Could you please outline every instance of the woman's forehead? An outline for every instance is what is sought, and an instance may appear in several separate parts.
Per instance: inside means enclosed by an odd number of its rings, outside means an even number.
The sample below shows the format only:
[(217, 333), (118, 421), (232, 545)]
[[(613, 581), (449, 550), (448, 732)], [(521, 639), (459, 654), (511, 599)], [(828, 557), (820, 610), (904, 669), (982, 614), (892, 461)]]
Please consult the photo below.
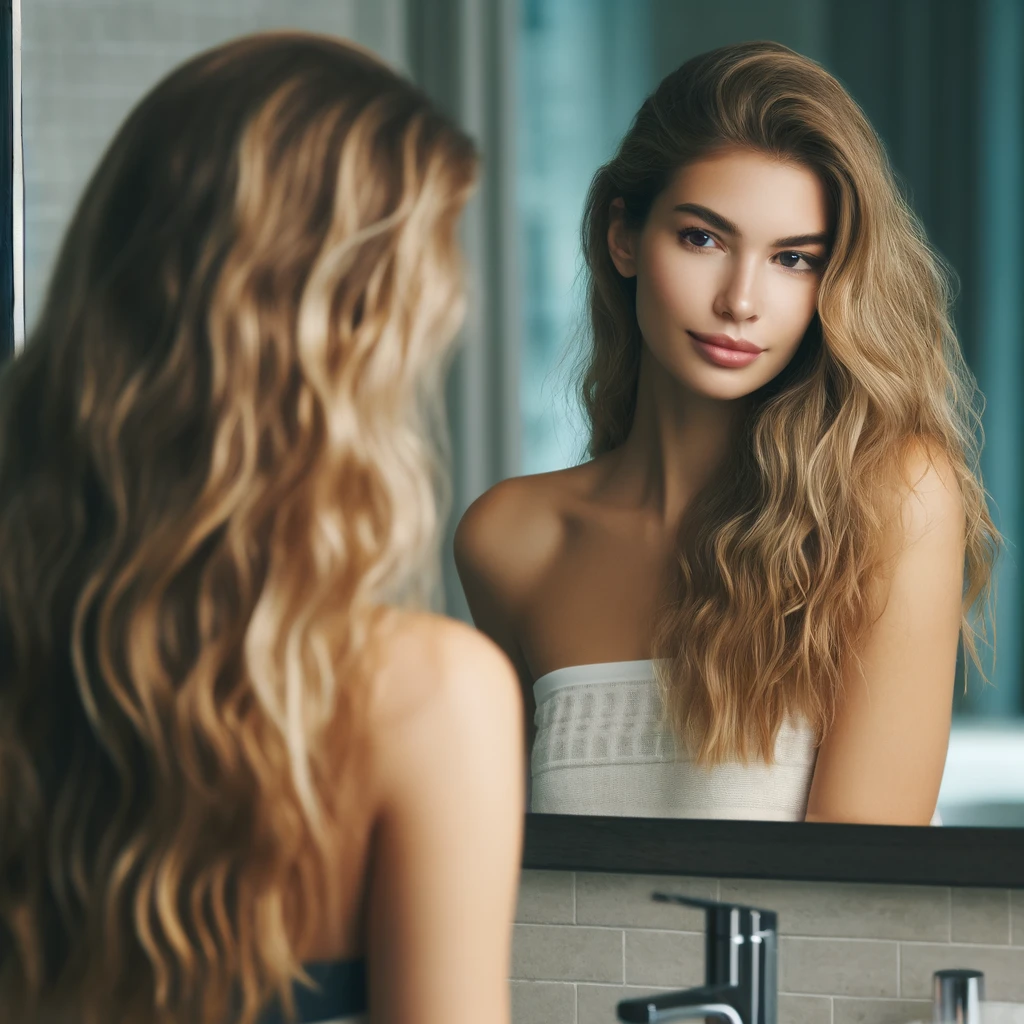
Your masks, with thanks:
[(667, 213), (684, 206), (683, 212), (696, 212), (691, 207), (701, 207), (718, 215), (722, 229), (731, 234), (777, 238), (818, 234), (827, 230), (829, 207), (826, 189), (818, 174), (806, 165), (747, 150), (729, 150), (704, 157), (683, 166), (673, 174), (659, 198), (659, 203)]

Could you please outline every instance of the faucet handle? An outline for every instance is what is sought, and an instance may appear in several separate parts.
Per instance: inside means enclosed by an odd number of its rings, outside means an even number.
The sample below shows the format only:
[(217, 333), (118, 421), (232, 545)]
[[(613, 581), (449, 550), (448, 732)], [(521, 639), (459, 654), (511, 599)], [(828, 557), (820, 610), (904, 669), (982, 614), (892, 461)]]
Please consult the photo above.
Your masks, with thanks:
[(777, 931), (777, 912), (739, 904), (711, 900), (663, 892), (653, 892), (651, 899), (658, 902), (669, 902), (704, 909), (708, 925), (733, 911), (738, 911), (757, 916), (758, 930), (768, 930)]

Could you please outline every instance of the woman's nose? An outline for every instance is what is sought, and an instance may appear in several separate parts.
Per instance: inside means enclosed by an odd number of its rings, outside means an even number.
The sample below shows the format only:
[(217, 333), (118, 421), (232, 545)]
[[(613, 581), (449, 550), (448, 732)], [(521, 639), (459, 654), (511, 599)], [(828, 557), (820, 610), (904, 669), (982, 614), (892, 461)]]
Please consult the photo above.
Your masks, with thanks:
[(757, 269), (749, 261), (737, 261), (730, 269), (716, 298), (715, 311), (718, 315), (738, 321), (749, 320), (758, 316), (758, 278)]

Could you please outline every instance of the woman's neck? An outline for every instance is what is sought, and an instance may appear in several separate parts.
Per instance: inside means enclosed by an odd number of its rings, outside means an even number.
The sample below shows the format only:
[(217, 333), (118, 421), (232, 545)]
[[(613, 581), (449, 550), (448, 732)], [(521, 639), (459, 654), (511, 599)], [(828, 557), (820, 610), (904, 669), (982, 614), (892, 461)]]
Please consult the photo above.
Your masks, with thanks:
[(673, 530), (691, 499), (721, 466), (737, 441), (738, 432), (749, 403), (743, 399), (728, 401), (713, 399), (686, 390), (657, 364), (646, 349), (642, 354), (634, 419), (628, 438), (616, 451), (602, 489), (633, 506), (647, 511), (660, 520), (667, 530)]

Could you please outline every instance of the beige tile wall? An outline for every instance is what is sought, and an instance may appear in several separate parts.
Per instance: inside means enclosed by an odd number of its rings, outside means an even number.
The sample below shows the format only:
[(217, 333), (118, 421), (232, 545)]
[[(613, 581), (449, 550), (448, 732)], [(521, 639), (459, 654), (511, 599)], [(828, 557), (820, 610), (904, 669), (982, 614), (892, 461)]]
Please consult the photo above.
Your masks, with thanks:
[(687, 987), (703, 982), (703, 911), (649, 901), (655, 889), (766, 907), (780, 913), (780, 1024), (900, 1024), (930, 1017), (931, 972), (952, 966), (984, 970), (989, 1000), (1024, 1004), (1024, 891), (839, 883), (804, 883), (537, 871), (523, 872), (514, 941), (512, 994), (514, 1024), (612, 1024), (617, 1000), (660, 989)]

